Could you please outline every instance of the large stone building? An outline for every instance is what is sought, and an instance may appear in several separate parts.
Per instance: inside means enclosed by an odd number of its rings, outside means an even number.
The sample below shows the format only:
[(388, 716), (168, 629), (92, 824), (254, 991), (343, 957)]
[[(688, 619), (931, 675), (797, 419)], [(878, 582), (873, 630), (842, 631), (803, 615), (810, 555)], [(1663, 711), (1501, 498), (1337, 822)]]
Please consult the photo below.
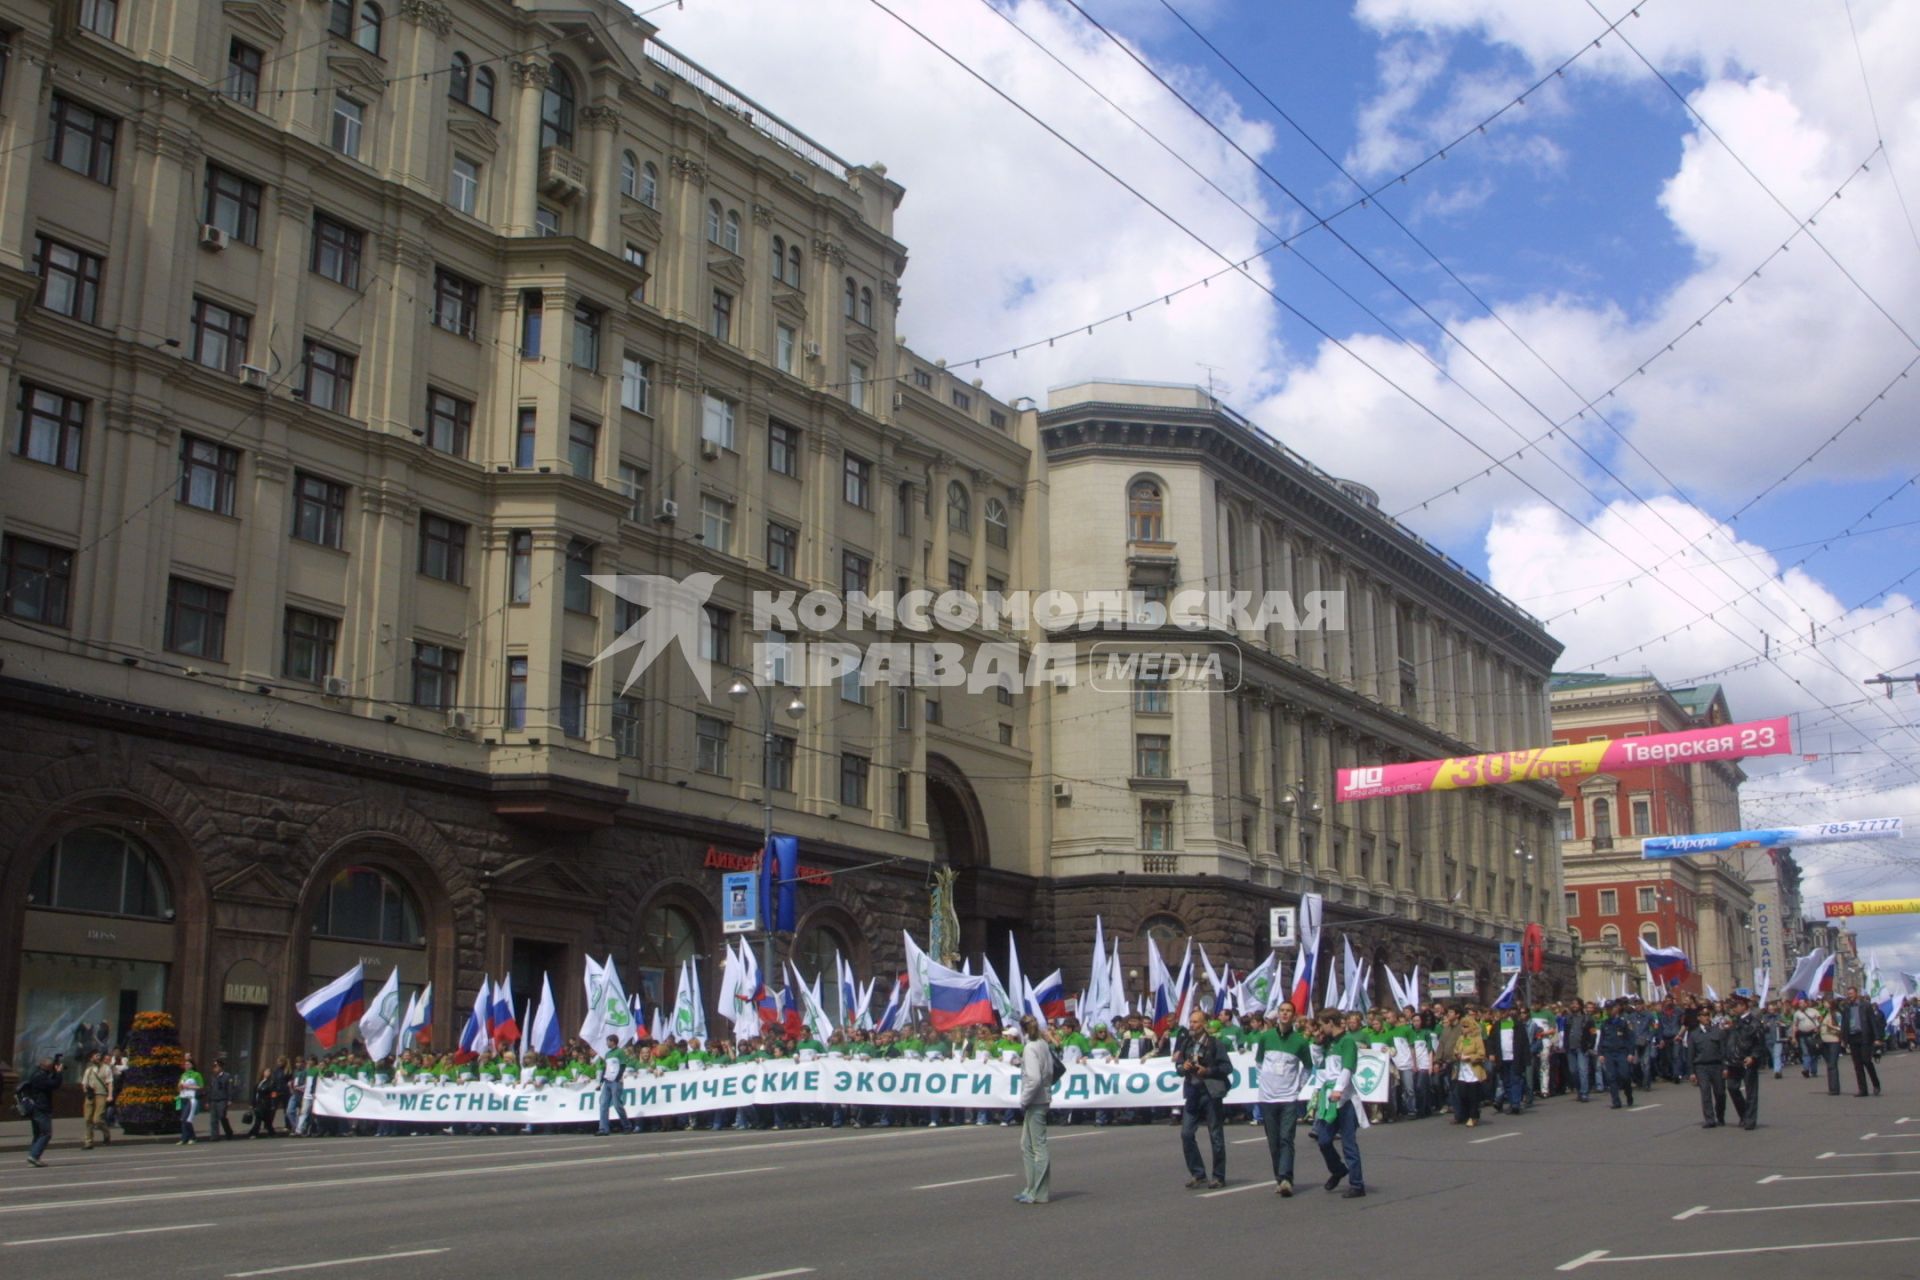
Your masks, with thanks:
[[(165, 1006), (194, 1046), (223, 1046), (240, 1074), (303, 1043), (292, 1001), (354, 962), (433, 991), (443, 1044), (485, 974), (511, 973), (522, 996), (552, 973), (566, 1019), (580, 1016), (582, 959), (611, 954), (650, 999), (668, 998), (680, 962), (719, 954), (718, 876), (756, 851), (763, 771), (807, 869), (790, 953), (810, 972), (843, 953), (864, 973), (897, 962), (900, 928), (926, 929), (928, 869), (956, 866), (962, 943), (1076, 968), (1096, 910), (1115, 936), (1202, 937), (1219, 960), (1254, 962), (1267, 908), (1315, 887), (1384, 959), (1491, 972), (1494, 943), (1538, 918), (1563, 940), (1549, 788), (1334, 806), (1336, 765), (1542, 743), (1552, 643), (1536, 623), (1376, 510), (1362, 486), (1332, 480), (1202, 395), (1097, 385), (1019, 409), (907, 349), (893, 327), (907, 252), (891, 233), (902, 190), (880, 167), (849, 164), (674, 51), (613, 1), (0, 3), (0, 351), (11, 393), (0, 479), (0, 772), (0, 1044), (15, 1057)], [(757, 661), (751, 591), (1166, 587), (1210, 581), (1347, 590), (1352, 631), (1198, 637), (1247, 654), (1236, 692), (1163, 704), (1149, 691), (804, 686), (797, 717), (723, 691)], [(590, 576), (713, 574), (696, 660), (655, 662), (635, 683), (596, 656), (642, 617)], [(1036, 644), (1033, 630), (972, 628), (960, 642)]]
[[(1746, 776), (1735, 760), (1651, 765), (1563, 781), (1558, 831), (1566, 884), (1566, 920), (1579, 940), (1581, 993), (1590, 998), (1647, 990), (1648, 977), (1641, 959), (1642, 946), (1679, 947), (1689, 956), (1693, 973), (1684, 986), (1697, 993), (1710, 986), (1723, 994), (1752, 984), (1760, 940), (1755, 895), (1740, 856), (1642, 859), (1643, 837), (1742, 830), (1738, 790)], [(1580, 673), (1554, 676), (1551, 686), (1553, 740), (1558, 744), (1648, 736), (1730, 723), (1726, 697), (1718, 684), (1670, 688), (1647, 676), (1608, 676)]]

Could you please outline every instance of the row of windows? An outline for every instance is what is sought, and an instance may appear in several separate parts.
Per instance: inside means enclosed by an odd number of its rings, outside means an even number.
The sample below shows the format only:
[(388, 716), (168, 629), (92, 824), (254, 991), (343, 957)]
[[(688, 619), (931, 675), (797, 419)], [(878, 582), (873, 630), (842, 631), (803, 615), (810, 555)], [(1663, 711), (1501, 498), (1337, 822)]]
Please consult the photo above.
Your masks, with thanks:
[[(1654, 886), (1637, 886), (1636, 891), (1637, 914), (1655, 914), (1663, 906), (1673, 906), (1674, 899)], [(1619, 891), (1612, 889), (1597, 890), (1597, 915), (1610, 916), (1619, 914)], [(1574, 918), (1580, 915), (1578, 896), (1576, 892), (1568, 891), (1565, 896), (1566, 916)]]

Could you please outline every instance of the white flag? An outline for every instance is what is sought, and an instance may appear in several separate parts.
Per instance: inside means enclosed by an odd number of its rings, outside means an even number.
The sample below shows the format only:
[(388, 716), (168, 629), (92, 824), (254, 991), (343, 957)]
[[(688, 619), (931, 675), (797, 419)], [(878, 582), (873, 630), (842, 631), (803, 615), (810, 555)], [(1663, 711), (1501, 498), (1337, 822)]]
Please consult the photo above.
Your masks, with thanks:
[(585, 959), (584, 985), (586, 994), (585, 1017), (579, 1031), (579, 1037), (599, 1055), (602, 1051), (604, 1032), (605, 971), (603, 966), (589, 955)]
[(367, 1004), (359, 1021), (359, 1034), (366, 1047), (368, 1058), (376, 1062), (392, 1056), (402, 1022), (398, 983), (398, 969), (389, 971), (388, 977), (374, 998)]
[(681, 1040), (692, 1039), (695, 1035), (695, 993), (689, 971), (689, 962), (684, 961), (679, 969), (675, 1002), (666, 1030), (670, 1037)]

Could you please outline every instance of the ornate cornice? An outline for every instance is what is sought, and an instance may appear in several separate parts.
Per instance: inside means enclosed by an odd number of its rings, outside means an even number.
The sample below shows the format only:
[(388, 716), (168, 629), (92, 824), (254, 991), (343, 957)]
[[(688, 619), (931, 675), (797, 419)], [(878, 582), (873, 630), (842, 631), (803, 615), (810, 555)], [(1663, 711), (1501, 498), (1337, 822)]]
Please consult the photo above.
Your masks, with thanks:
[(846, 259), (846, 251), (842, 242), (828, 237), (815, 237), (812, 242), (813, 251), (835, 266), (843, 264)]
[(454, 25), (452, 13), (441, 0), (400, 0), (399, 11), (401, 16), (427, 27), (437, 35), (444, 37), (452, 32)]
[(769, 226), (773, 223), (774, 211), (771, 207), (755, 201), (751, 207), (751, 216), (754, 223), (760, 226)]
[(675, 151), (668, 157), (670, 174), (678, 178), (691, 182), (698, 187), (704, 187), (707, 177), (707, 169), (700, 159), (689, 151)]
[(534, 60), (511, 60), (507, 63), (510, 74), (516, 83), (522, 86), (534, 86), (545, 88), (549, 77), (548, 67), (546, 63)]
[(618, 130), (623, 124), (621, 115), (617, 108), (604, 103), (596, 103), (579, 110), (578, 117), (581, 123), (590, 130)]

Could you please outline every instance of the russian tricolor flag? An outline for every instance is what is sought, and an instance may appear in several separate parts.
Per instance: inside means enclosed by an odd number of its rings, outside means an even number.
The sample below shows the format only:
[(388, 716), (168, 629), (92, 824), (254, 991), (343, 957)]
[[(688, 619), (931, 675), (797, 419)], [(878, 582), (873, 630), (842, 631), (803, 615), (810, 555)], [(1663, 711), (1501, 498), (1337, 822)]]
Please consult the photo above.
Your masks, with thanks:
[(788, 974), (779, 999), (780, 1025), (786, 1037), (790, 1040), (798, 1041), (805, 1032), (805, 1026), (794, 989), (791, 973)]
[(488, 1014), (490, 1037), (495, 1044), (510, 1044), (518, 1041), (521, 1034), (515, 1015), (510, 972), (501, 982), (494, 984)]
[(1651, 978), (1671, 991), (1691, 974), (1687, 955), (1678, 948), (1662, 948), (1642, 943), (1642, 956)]
[(433, 1003), (432, 984), (428, 983), (422, 992), (411, 1002), (401, 1030), (400, 1044), (403, 1049), (416, 1044), (423, 1045), (430, 1043)]
[(365, 1010), (363, 966), (356, 964), (352, 969), (299, 1002), (296, 1008), (319, 1043), (328, 1050), (334, 1048), (342, 1032), (357, 1025)]
[(1064, 989), (1064, 982), (1061, 970), (1056, 970), (1034, 986), (1029, 999), (1030, 1005), (1038, 1010), (1041, 1017), (1049, 1023), (1067, 1016), (1067, 1000)]
[(994, 1016), (989, 984), (985, 976), (952, 978), (936, 976), (929, 981), (929, 1019), (934, 1030), (943, 1032), (974, 1025), (994, 1025)]

